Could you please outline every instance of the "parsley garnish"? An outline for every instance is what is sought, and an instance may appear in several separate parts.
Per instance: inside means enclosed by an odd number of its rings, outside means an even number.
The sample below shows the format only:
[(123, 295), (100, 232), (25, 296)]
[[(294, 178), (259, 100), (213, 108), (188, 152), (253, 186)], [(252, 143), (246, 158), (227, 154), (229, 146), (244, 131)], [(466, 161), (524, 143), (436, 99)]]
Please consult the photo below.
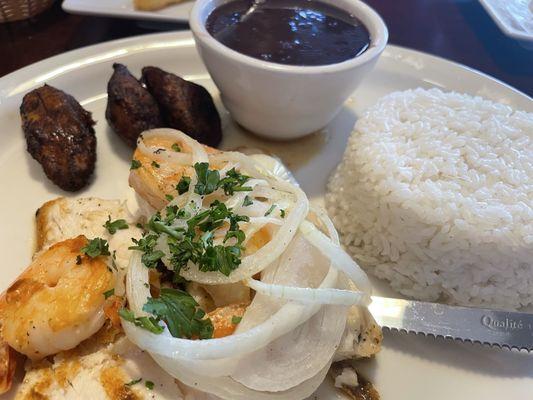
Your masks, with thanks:
[(160, 166), (155, 160), (151, 162), (151, 166), (155, 168), (160, 168)]
[(265, 217), (271, 214), (276, 207), (275, 203), (274, 205), (273, 205), (266, 211), (264, 215)]
[(148, 268), (155, 268), (158, 262), (165, 254), (160, 250), (154, 250), (155, 244), (156, 246), (158, 236), (153, 234), (149, 234), (144, 236), (139, 240), (132, 238), (132, 240), (135, 244), (135, 246), (130, 246), (129, 249), (132, 250), (138, 250), (143, 252), (141, 259), (142, 263)]
[(165, 194), (165, 197), (168, 202), (169, 200), (169, 202), (173, 200), (174, 198), (173, 196), (169, 194)]
[[(181, 230), (165, 225), (173, 222), (168, 218), (169, 214), (176, 214), (175, 210), (170, 213), (167, 206), (167, 219), (163, 222), (157, 213), (150, 221), (149, 226), (152, 231), (159, 233), (165, 233), (169, 235), (168, 244), (171, 254), (171, 264), (175, 272), (179, 272), (180, 268), (186, 267), (189, 261), (196, 263), (201, 271), (218, 271), (227, 276), (240, 265), (241, 246), (245, 239), (245, 233), (239, 229), (239, 223), (249, 221), (249, 217), (236, 215), (222, 203), (218, 201), (214, 201), (208, 210), (202, 211), (187, 221), (187, 230)], [(229, 222), (229, 227), (222, 244), (213, 245), (213, 232), (227, 222)], [(233, 245), (225, 245), (232, 238), (236, 239)]]
[[(139, 240), (133, 240), (136, 245), (129, 248), (143, 252), (142, 261), (147, 268), (154, 268), (165, 255), (163, 251), (155, 249), (156, 244), (163, 233), (169, 249), (168, 259), (169, 265), (174, 271), (174, 281), (179, 283), (182, 279), (179, 274), (181, 268), (187, 268), (189, 263), (196, 264), (202, 272), (217, 271), (227, 276), (240, 265), (245, 234), (239, 227), (239, 222), (249, 222), (249, 217), (236, 214), (221, 201), (215, 199), (208, 208), (195, 213), (195, 208), (180, 208), (176, 205), (167, 206), (162, 212), (156, 212), (145, 226), (149, 231)], [(219, 179), (219, 172), (215, 170), (209, 170), (209, 163), (196, 163), (195, 167), (198, 177), (198, 182), (195, 186), (195, 192), (203, 195), (211, 193), (219, 188), (223, 188), (225, 193), (243, 190), (252, 190), (242, 185), (250, 178), (238, 173), (233, 169), (229, 171), (224, 179)], [(177, 186), (178, 192), (182, 194), (189, 189), (191, 178), (183, 176)], [(215, 230), (229, 226), (221, 242), (214, 243)], [(251, 202), (250, 198), (246, 196), (247, 202)]]
[(194, 189), (195, 193), (202, 195), (207, 195), (212, 193), (217, 190), (220, 179), (220, 175), (218, 170), (209, 170), (209, 165), (206, 161), (201, 163), (196, 163), (194, 166), (197, 176), (198, 180), (196, 184)]
[(181, 152), (181, 150), (180, 146), (176, 143), (172, 144), (171, 148), (176, 152)]
[(281, 218), (285, 218), (286, 213), (284, 209), (280, 209), (280, 214)]
[(99, 238), (94, 238), (87, 243), (87, 245), (81, 248), (80, 252), (87, 255), (92, 258), (98, 257), (99, 256), (103, 256), (110, 255), (109, 248), (107, 241), (103, 239)]
[(236, 192), (241, 191), (250, 191), (253, 189), (247, 186), (243, 186), (250, 178), (249, 176), (243, 175), (239, 173), (233, 168), (227, 172), (225, 177), (219, 182), (218, 187), (221, 187), (226, 195), (232, 195)]
[(251, 178), (237, 172), (234, 167), (228, 171), (223, 179), (220, 179), (220, 174), (218, 170), (209, 170), (209, 163), (203, 162), (205, 163), (196, 163), (194, 167), (197, 175), (198, 181), (195, 187), (195, 193), (202, 195), (207, 195), (212, 193), (221, 187), (226, 195), (232, 195), (237, 191), (251, 191), (252, 187), (242, 186)]
[(146, 382), (145, 380), (145, 385), (147, 389), (152, 390), (153, 390), (155, 385), (154, 386), (154, 382), (147, 380)]
[(243, 201), (243, 207), (245, 207), (249, 206), (253, 204), (253, 202), (249, 196), (247, 195), (246, 195)]
[(240, 323), (242, 319), (242, 317), (240, 316), (233, 316), (231, 321), (233, 325), (236, 325)]
[(131, 382), (125, 383), (125, 386), (132, 386), (142, 381), (142, 378), (138, 378), (138, 379), (130, 381)]
[(182, 177), (176, 187), (177, 190), (179, 195), (181, 195), (185, 193), (189, 190), (190, 182), (191, 182), (191, 178), (187, 176), (182, 176)]
[(149, 331), (155, 334), (160, 334), (164, 331), (163, 327), (159, 325), (159, 320), (153, 317), (135, 317), (132, 311), (125, 308), (119, 309), (119, 316), (125, 320), (132, 323), (136, 326), (140, 327)]
[(105, 227), (110, 234), (114, 234), (118, 231), (116, 230), (128, 229), (128, 225), (125, 219), (118, 219), (114, 221), (111, 221), (111, 217), (109, 214), (107, 222), (102, 226)]
[(141, 162), (135, 159), (132, 159), (131, 163), (130, 170), (134, 170), (140, 168), (142, 166)]
[(114, 288), (113, 288), (109, 290), (104, 292), (103, 294), (105, 299), (107, 299), (111, 296), (114, 295)]
[(213, 326), (210, 319), (205, 318), (205, 312), (197, 307), (198, 303), (187, 292), (176, 289), (166, 288), (161, 288), (160, 296), (156, 298), (149, 298), (147, 303), (143, 306), (143, 310), (154, 315), (158, 318), (165, 321), (172, 336), (183, 338), (191, 338), (198, 337), (201, 339), (208, 339), (212, 337), (213, 333)]

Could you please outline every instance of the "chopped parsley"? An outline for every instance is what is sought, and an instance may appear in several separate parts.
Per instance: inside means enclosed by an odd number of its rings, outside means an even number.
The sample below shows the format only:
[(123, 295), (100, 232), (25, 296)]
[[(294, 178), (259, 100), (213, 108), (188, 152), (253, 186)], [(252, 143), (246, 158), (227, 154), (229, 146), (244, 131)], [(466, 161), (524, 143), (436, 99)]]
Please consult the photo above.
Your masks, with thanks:
[(132, 159), (131, 163), (130, 170), (134, 170), (140, 168), (142, 166), (141, 162), (135, 159)]
[(163, 327), (159, 325), (159, 319), (152, 317), (145, 317), (147, 316), (139, 317), (135, 317), (132, 311), (125, 308), (123, 308), (118, 311), (120, 317), (127, 321), (132, 323), (136, 326), (140, 327), (151, 332), (155, 334), (160, 334), (164, 331)]
[(103, 226), (110, 234), (114, 234), (119, 230), (128, 229), (128, 225), (125, 219), (118, 219), (114, 221), (111, 220), (111, 216), (109, 215), (107, 220)]
[(173, 151), (174, 150), (176, 152), (181, 152), (181, 148), (180, 147), (177, 143), (173, 143), (171, 147)]
[(276, 207), (276, 206), (274, 203), (265, 213), (264, 215), (265, 217), (271, 214)]
[(218, 185), (220, 181), (220, 175), (218, 170), (210, 170), (208, 162), (203, 162), (201, 163), (196, 163), (194, 166), (197, 176), (198, 180), (194, 188), (194, 192), (200, 195), (207, 195), (212, 193), (218, 189)]
[(213, 336), (213, 326), (210, 318), (204, 318), (206, 314), (202, 309), (198, 308), (198, 304), (191, 295), (184, 291), (177, 289), (165, 288), (161, 288), (160, 296), (156, 298), (149, 298), (147, 302), (143, 307), (143, 311), (153, 314), (158, 318), (165, 321), (172, 336), (183, 338), (193, 338), (208, 339)]
[(146, 379), (145, 384), (146, 388), (150, 390), (153, 390), (155, 385), (154, 386), (154, 382), (147, 380)]
[(114, 295), (114, 288), (113, 288), (109, 290), (104, 292), (103, 294), (105, 299), (107, 299), (113, 295)]
[(151, 166), (154, 168), (160, 168), (160, 164), (158, 164), (155, 160), (151, 162)]
[(169, 194), (165, 194), (165, 196), (166, 200), (170, 202), (170, 200), (171, 202), (174, 198), (175, 197)]
[(249, 196), (247, 195), (246, 195), (243, 201), (243, 207), (245, 207), (249, 206), (253, 204), (253, 202)]
[(142, 378), (138, 378), (138, 379), (130, 381), (131, 382), (125, 383), (125, 386), (132, 386), (141, 382), (142, 380)]
[(155, 268), (160, 260), (165, 254), (160, 250), (155, 250), (155, 246), (157, 242), (158, 236), (153, 234), (148, 234), (137, 240), (137, 239), (132, 238), (133, 243), (134, 241), (135, 246), (130, 246), (129, 249), (132, 250), (138, 250), (144, 253), (142, 254), (141, 260), (144, 265), (149, 268)]
[(179, 195), (181, 195), (185, 193), (189, 190), (190, 182), (191, 182), (191, 178), (187, 176), (182, 176), (176, 187), (177, 190)]
[(231, 321), (233, 325), (236, 325), (240, 323), (242, 319), (242, 317), (240, 316), (233, 316)]
[(243, 175), (239, 173), (233, 168), (227, 172), (225, 177), (219, 182), (218, 187), (221, 187), (226, 195), (232, 195), (236, 192), (241, 191), (250, 191), (253, 189), (248, 186), (243, 186), (250, 178), (249, 176)]
[(81, 248), (80, 252), (87, 255), (92, 258), (100, 256), (104, 256), (111, 255), (107, 241), (103, 239), (99, 238), (94, 238), (87, 243), (87, 245)]
[(224, 178), (220, 179), (220, 174), (218, 170), (209, 170), (209, 163), (203, 162), (205, 163), (196, 163), (194, 166), (198, 179), (198, 181), (194, 188), (195, 193), (202, 195), (208, 195), (219, 189), (223, 189), (225, 195), (232, 195), (238, 191), (251, 191), (253, 188), (246, 186), (242, 186), (251, 178), (247, 176), (239, 173), (233, 168), (227, 172)]
[(281, 218), (285, 218), (286, 213), (284, 209), (280, 209), (280, 214)]

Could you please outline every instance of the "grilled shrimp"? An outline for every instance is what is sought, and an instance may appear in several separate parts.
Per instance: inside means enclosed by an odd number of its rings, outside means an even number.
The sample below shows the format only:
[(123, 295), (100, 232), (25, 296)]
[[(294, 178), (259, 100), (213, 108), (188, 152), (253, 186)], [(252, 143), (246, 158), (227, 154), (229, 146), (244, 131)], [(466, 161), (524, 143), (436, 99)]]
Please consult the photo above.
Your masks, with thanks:
[[(191, 150), (187, 144), (165, 135), (152, 135), (144, 137), (141, 135), (141, 143), (136, 149), (133, 156), (134, 163), (137, 162), (138, 167), (131, 170), (129, 178), (129, 184), (140, 196), (154, 208), (158, 210), (162, 209), (168, 202), (165, 195), (177, 196), (176, 186), (183, 176), (192, 176), (195, 172), (191, 162), (187, 162), (183, 164), (178, 164), (167, 160), (171, 157), (175, 158), (179, 157), (183, 158), (190, 157)], [(218, 150), (205, 146), (205, 149), (208, 154), (214, 154)]]
[(17, 363), (16, 354), (14, 350), (4, 341), (0, 339), (0, 394), (7, 392), (11, 387), (16, 368)]
[(3, 338), (12, 348), (34, 360), (65, 350), (71, 349), (92, 335), (101, 328), (105, 320), (103, 308), (105, 300), (103, 293), (113, 288), (115, 284), (115, 277), (108, 267), (105, 258), (101, 256), (94, 258), (81, 254), (81, 249), (87, 244), (87, 240), (83, 235), (56, 244), (37, 256), (32, 263), (5, 292), (0, 300), (0, 314)]

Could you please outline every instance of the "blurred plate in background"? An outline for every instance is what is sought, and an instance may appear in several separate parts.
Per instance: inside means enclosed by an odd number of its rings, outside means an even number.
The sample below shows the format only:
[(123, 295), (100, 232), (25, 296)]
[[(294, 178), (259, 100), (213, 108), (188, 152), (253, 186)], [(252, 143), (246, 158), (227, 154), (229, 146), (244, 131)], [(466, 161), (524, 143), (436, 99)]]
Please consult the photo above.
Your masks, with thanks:
[(194, 2), (193, 0), (187, 0), (179, 4), (169, 6), (157, 11), (140, 11), (135, 9), (133, 5), (133, 0), (107, 0), (103, 1), (85, 0), (64, 0), (62, 6), (63, 10), (69, 13), (75, 14), (104, 16), (120, 18), (126, 18), (142, 20), (168, 21), (183, 22), (187, 22)]

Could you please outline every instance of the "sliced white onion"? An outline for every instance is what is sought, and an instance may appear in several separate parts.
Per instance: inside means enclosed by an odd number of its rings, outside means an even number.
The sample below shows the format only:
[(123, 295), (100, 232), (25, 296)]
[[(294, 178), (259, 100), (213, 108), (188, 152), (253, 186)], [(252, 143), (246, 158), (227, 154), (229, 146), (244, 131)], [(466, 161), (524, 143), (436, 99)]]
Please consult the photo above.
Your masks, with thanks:
[(170, 374), (183, 383), (193, 388), (204, 392), (213, 394), (223, 399), (228, 400), (287, 400), (304, 399), (311, 395), (323, 381), (329, 369), (329, 365), (327, 365), (318, 373), (310, 379), (286, 391), (280, 392), (263, 392), (250, 389), (228, 377), (222, 377), (216, 378), (203, 376), (199, 374), (192, 373), (186, 369), (176, 366), (172, 359), (164, 356), (156, 355), (152, 357), (158, 364)]
[(333, 265), (348, 276), (356, 285), (359, 289), (368, 294), (372, 292), (372, 287), (366, 274), (350, 256), (339, 246), (333, 243), (330, 239), (317, 229), (314, 225), (304, 220), (300, 226), (300, 230), (306, 239), (323, 254), (332, 261)]
[(346, 323), (347, 307), (331, 306), (325, 306), (306, 322), (285, 335), (271, 342), (261, 349), (242, 357), (231, 377), (248, 388), (260, 391), (285, 391), (313, 377), (330, 362), (340, 341)]
[(309, 303), (350, 306), (351, 305), (367, 305), (371, 302), (369, 295), (363, 292), (337, 289), (328, 289), (304, 288), (265, 283), (248, 277), (245, 281), (247, 286), (259, 293), (280, 299), (297, 301), (303, 303)]

